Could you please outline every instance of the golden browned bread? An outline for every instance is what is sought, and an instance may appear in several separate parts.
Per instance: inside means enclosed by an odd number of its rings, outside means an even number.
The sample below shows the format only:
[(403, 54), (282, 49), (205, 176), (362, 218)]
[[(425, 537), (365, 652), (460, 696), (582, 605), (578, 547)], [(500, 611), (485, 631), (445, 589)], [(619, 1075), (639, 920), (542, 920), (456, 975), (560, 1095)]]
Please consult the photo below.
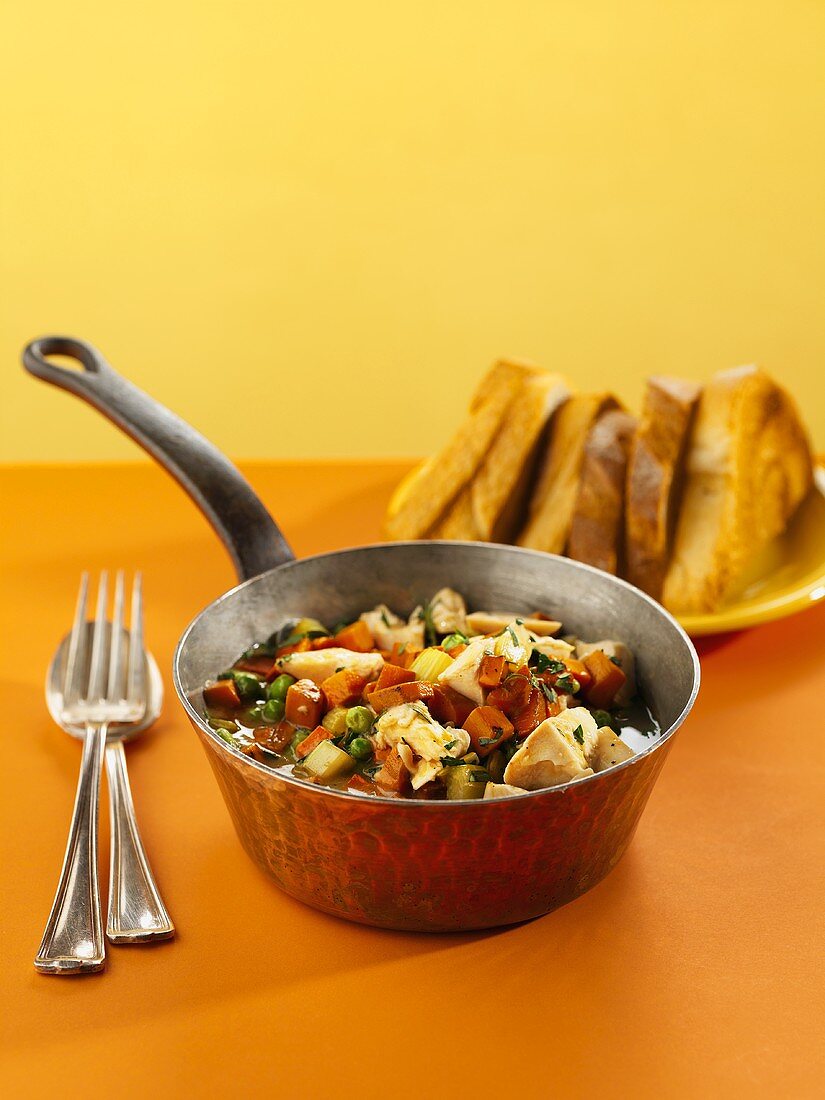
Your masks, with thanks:
[(438, 539), (476, 541), (481, 540), (481, 535), (476, 527), (473, 512), (471, 486), (467, 485), (459, 493), (452, 503), (426, 536), (431, 539)]
[(552, 422), (549, 442), (539, 477), (531, 498), (528, 518), (518, 538), (518, 545), (554, 553), (562, 553), (567, 543), (577, 496), (586, 438), (593, 422), (605, 410), (617, 407), (616, 399), (607, 394), (573, 394), (559, 409)]
[(812, 484), (811, 448), (794, 402), (786, 392), (756, 367), (743, 367), (718, 373), (706, 386), (700, 400), (687, 454), (685, 487), (675, 536), (672, 559), (665, 578), (663, 596), (666, 606), (681, 613), (709, 612), (719, 608), (750, 558), (769, 541), (783, 531)]
[(401, 499), (385, 519), (385, 531), (392, 539), (413, 539), (425, 536), (437, 523), (447, 508), (473, 476), (490, 446), (507, 410), (526, 376), (541, 373), (541, 368), (529, 363), (500, 360), (486, 372), (471, 401), (468, 414), (456, 433), (444, 448), (426, 462)]
[(624, 575), (632, 583), (660, 600), (671, 547), (681, 488), (684, 459), (692, 421), (701, 390), (701, 385), (686, 380), (664, 377), (651, 377), (647, 383), (639, 426), (631, 447), (627, 476), (626, 503), (626, 546)]
[(637, 423), (635, 417), (621, 409), (614, 409), (603, 413), (593, 424), (586, 439), (583, 462), (566, 551), (567, 556), (614, 574), (619, 571), (624, 532), (625, 482), (629, 447)]
[(571, 392), (570, 386), (561, 375), (547, 372), (525, 378), (494, 440), (471, 485), (472, 507), (476, 528), (483, 540), (503, 542), (513, 537), (523, 515), (540, 439), (549, 419)]
[(467, 539), (504, 542), (513, 536), (522, 518), (540, 438), (550, 416), (569, 394), (570, 389), (562, 375), (545, 372), (524, 375), (489, 449), (468, 486), (461, 491), (429, 534), (430, 538)]

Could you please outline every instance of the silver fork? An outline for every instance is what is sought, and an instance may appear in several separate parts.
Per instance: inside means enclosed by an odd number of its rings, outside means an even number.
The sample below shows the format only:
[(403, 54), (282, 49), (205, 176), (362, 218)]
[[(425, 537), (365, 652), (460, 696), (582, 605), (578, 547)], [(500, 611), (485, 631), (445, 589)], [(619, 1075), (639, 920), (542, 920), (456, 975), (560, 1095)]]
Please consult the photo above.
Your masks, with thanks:
[(98, 813), (101, 770), (109, 723), (139, 722), (146, 710), (145, 667), (142, 640), (142, 602), (139, 576), (135, 578), (132, 602), (132, 627), (126, 660), (123, 643), (123, 573), (117, 576), (113, 625), (107, 623), (108, 577), (104, 571), (100, 578), (90, 652), (86, 619), (89, 581), (88, 574), (83, 573), (66, 660), (60, 714), (62, 723), (85, 723), (84, 746), (72, 819), (63, 866), (52, 908), (35, 962), (38, 971), (48, 974), (73, 974), (103, 970), (105, 958), (98, 873)]

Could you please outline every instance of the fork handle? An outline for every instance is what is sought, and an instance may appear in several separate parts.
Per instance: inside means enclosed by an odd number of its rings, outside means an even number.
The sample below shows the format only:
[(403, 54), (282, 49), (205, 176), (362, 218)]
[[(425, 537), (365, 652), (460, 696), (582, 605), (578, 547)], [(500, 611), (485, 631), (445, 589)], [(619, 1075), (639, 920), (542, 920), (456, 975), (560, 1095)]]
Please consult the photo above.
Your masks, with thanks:
[(110, 803), (110, 877), (107, 934), (110, 941), (117, 944), (149, 942), (172, 937), (174, 933), (174, 926), (164, 905), (152, 874), (138, 828), (130, 786), (123, 743), (119, 740), (108, 743), (105, 754)]
[(106, 732), (106, 724), (87, 725), (73, 814), (60, 878), (50, 914), (34, 964), (39, 973), (54, 975), (66, 975), (90, 973), (102, 970), (105, 965), (105, 946), (102, 927), (98, 871), (98, 814), (100, 779)]

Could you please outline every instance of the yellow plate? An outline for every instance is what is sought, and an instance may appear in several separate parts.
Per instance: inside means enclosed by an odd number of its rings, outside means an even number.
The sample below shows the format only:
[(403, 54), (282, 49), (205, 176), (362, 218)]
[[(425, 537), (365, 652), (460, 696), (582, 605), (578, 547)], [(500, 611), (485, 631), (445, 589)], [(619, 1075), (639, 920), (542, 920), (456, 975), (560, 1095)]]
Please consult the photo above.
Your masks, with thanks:
[[(825, 467), (817, 466), (814, 486), (785, 533), (757, 556), (740, 584), (738, 591), (723, 608), (714, 613), (676, 616), (689, 635), (695, 637), (742, 629), (785, 617), (804, 610), (825, 597)], [(405, 477), (395, 490), (389, 506), (390, 513), (397, 511), (420, 467)]]

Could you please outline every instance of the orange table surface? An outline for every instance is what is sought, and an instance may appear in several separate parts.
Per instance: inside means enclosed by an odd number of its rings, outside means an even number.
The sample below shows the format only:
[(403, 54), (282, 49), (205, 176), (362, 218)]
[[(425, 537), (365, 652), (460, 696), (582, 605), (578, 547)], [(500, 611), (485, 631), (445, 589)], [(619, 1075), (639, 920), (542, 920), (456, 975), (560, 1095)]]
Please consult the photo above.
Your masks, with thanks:
[[(223, 550), (191, 503), (153, 466), (5, 468), (2, 472), (2, 678), (6, 748), (2, 761), (2, 1063), (0, 1085), (6, 1096), (274, 1096), (797, 1097), (823, 1095), (823, 948), (825, 606), (787, 621), (701, 644), (704, 683), (695, 711), (680, 734), (627, 855), (605, 881), (573, 904), (527, 925), (482, 934), (414, 935), (368, 929), (315, 912), (284, 895), (254, 867), (239, 845), (203, 754), (171, 691), (170, 665), (175, 642), (192, 615), (235, 581)], [(127, 753), (142, 834), (179, 935), (169, 944), (110, 948), (106, 973), (82, 979), (41, 977), (31, 966), (59, 873), (80, 757), (79, 744), (55, 728), (44, 709), (42, 682), (52, 651), (70, 623), (80, 570), (120, 567), (144, 571), (148, 641), (166, 677), (167, 697), (160, 722)], [(300, 554), (375, 541), (389, 492), (409, 464), (283, 464), (247, 466), (247, 474)], [(105, 823), (100, 852), (105, 903), (108, 852)]]

